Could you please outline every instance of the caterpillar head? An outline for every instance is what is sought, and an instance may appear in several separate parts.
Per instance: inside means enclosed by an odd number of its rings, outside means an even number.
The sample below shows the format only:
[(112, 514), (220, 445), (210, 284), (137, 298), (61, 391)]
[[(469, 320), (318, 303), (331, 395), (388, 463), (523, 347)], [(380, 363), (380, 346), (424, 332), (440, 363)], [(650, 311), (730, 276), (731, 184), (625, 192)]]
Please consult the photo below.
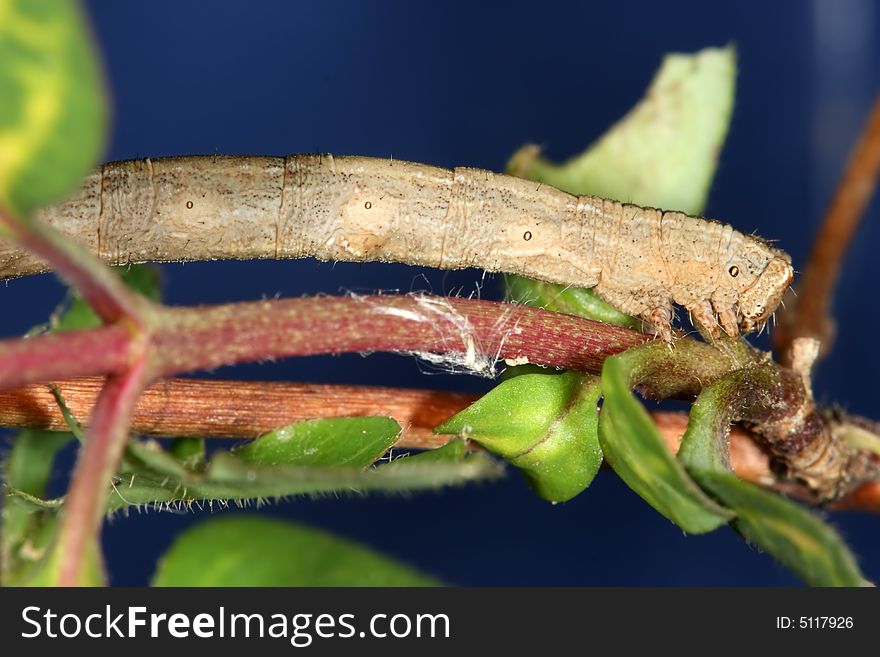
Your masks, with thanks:
[(744, 333), (748, 333), (763, 325), (777, 308), (793, 277), (794, 272), (788, 255), (782, 252), (777, 253), (769, 261), (753, 283), (739, 292), (737, 300), (741, 328)]

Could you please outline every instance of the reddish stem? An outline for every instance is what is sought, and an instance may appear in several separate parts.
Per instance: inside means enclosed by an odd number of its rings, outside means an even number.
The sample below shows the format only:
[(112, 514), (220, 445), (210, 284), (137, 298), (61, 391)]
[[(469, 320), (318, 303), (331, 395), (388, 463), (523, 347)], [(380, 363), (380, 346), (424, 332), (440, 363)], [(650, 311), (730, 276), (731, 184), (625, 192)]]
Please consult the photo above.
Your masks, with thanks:
[[(466, 368), (469, 356), (475, 370), (480, 363), (498, 358), (584, 372), (599, 372), (604, 358), (651, 339), (648, 335), (626, 328), (529, 307), (467, 299), (400, 296), (371, 296), (363, 297), (323, 297), (265, 301), (186, 309), (156, 310), (157, 321), (150, 338), (155, 348), (152, 365), (158, 377), (224, 365), (271, 358), (338, 353), (383, 351), (460, 354), (459, 362)], [(130, 352), (124, 349), (125, 333), (121, 327), (107, 327), (0, 342), (0, 388), (73, 376), (122, 372), (129, 364)], [(706, 346), (707, 359), (716, 351)], [(437, 304), (443, 311), (426, 310)], [(28, 369), (17, 371), (24, 360)]]
[(58, 584), (62, 586), (75, 586), (80, 583), (89, 542), (96, 539), (104, 514), (104, 502), (109, 484), (118, 467), (128, 435), (128, 427), (132, 412), (142, 391), (149, 379), (149, 360), (145, 350), (135, 363), (125, 373), (109, 375), (95, 404), (85, 442), (79, 453), (61, 522), (58, 549), (61, 556), (60, 571)]
[(459, 364), (466, 368), (469, 354), (477, 371), (482, 359), (504, 359), (584, 372), (598, 372), (606, 357), (650, 340), (650, 336), (630, 329), (530, 307), (469, 299), (410, 296), (368, 296), (301, 298), (233, 304), (201, 308), (169, 310), (155, 337), (161, 376), (268, 358), (352, 352), (361, 353), (380, 351), (461, 354), (466, 356)]
[(14, 387), (35, 381), (47, 381), (57, 378), (122, 372), (130, 363), (132, 334), (124, 326), (112, 325), (87, 330), (44, 335), (25, 339), (13, 339), (0, 341), (0, 388)]

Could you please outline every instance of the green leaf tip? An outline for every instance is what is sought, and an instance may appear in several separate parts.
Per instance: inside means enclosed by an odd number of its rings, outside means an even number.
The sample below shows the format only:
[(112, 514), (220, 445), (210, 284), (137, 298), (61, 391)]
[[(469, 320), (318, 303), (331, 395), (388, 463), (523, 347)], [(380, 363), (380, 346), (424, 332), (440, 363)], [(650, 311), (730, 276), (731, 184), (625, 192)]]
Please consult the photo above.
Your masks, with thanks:
[(602, 462), (602, 454), (598, 441), (597, 403), (601, 393), (598, 378), (574, 373), (555, 374), (525, 374), (506, 380), (469, 407), (435, 429), (436, 433), (459, 434), (480, 444), (520, 469), (533, 489), (543, 498), (555, 502), (567, 501), (585, 489), (592, 481)]
[(511, 302), (539, 307), (546, 310), (568, 314), (636, 329), (641, 327), (641, 321), (621, 312), (597, 296), (590, 289), (576, 288), (538, 281), (515, 275), (505, 275), (505, 296)]
[(734, 101), (736, 74), (736, 49), (730, 47), (708, 48), (693, 54), (669, 54), (664, 59), (643, 99), (622, 119), (585, 152), (560, 165), (554, 164), (539, 156), (535, 146), (528, 146), (516, 153), (508, 165), (508, 170), (516, 175), (549, 184), (573, 194), (599, 196), (637, 204), (697, 214), (702, 211), (728, 129)]
[(837, 532), (815, 514), (775, 493), (764, 490), (731, 474), (705, 471), (693, 473), (700, 484), (736, 513), (735, 528), (747, 539), (771, 555), (811, 586), (873, 586), (860, 571), (855, 558)]

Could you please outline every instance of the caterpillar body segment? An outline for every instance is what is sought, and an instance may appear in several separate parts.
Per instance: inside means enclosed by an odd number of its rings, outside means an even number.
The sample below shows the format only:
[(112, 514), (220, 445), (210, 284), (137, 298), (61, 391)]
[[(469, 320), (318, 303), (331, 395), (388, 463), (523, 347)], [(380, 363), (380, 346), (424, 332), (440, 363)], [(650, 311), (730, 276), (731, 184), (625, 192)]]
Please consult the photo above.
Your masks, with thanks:
[[(779, 303), (793, 276), (789, 255), (766, 242), (715, 221), (588, 196), (575, 197), (548, 186), (479, 169), (459, 168), (452, 170), (395, 160), (323, 155), (297, 155), (285, 157), (185, 157), (109, 162), (87, 177), (80, 189), (65, 201), (39, 211), (42, 218), (113, 264), (153, 261), (314, 257), (323, 260), (399, 262), (448, 269), (475, 267), (494, 272), (506, 272), (575, 287), (590, 288), (621, 311), (644, 319), (664, 338), (670, 341), (673, 303), (685, 307), (706, 336), (747, 333), (763, 325)], [(0, 280), (46, 270), (45, 264), (12, 246), (0, 245)]]

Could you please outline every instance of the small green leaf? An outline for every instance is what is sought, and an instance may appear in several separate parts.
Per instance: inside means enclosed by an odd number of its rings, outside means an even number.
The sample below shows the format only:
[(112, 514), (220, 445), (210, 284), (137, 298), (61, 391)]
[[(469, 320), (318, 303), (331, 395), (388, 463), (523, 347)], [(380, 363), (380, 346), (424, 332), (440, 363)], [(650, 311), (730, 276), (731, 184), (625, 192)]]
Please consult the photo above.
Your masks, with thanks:
[(598, 297), (590, 290), (542, 282), (515, 275), (505, 275), (506, 297), (511, 302), (539, 307), (551, 311), (574, 315), (636, 329), (641, 327), (641, 321), (623, 313)]
[(182, 461), (180, 452), (168, 452), (156, 441), (129, 441), (118, 479), (108, 499), (108, 510), (112, 511), (131, 506), (152, 505), (162, 509), (177, 505), (255, 501), (293, 495), (348, 492), (425, 490), (501, 476), (500, 466), (484, 454), (468, 454), (463, 444), (451, 444), (442, 449), (384, 464), (366, 471), (397, 439), (401, 427), (393, 419), (381, 417), (340, 418), (302, 422), (269, 434), (232, 452), (219, 451), (205, 464), (202, 445), (189, 442)]
[(402, 459), (364, 471), (359, 467), (308, 465), (258, 465), (247, 463), (227, 451), (217, 452), (205, 467), (191, 472), (153, 441), (130, 444), (118, 480), (109, 495), (108, 510), (112, 512), (130, 506), (153, 505), (159, 508), (205, 502), (254, 501), (296, 495), (327, 493), (361, 493), (371, 491), (411, 491), (433, 489), (500, 477), (502, 472), (498, 464), (484, 454), (469, 454), (459, 460), (414, 457)]
[(566, 501), (581, 492), (590, 484), (603, 461), (597, 433), (597, 403), (601, 393), (598, 378), (575, 373), (545, 374), (526, 374), (506, 380), (469, 407), (435, 429), (436, 433), (462, 435), (480, 444), (522, 470), (529, 483), (540, 496), (551, 501)]
[(269, 518), (238, 516), (213, 519), (198, 525), (179, 536), (169, 551), (161, 560), (153, 582), (153, 586), (268, 586), (299, 587), (322, 586), (435, 586), (438, 581), (367, 548), (321, 531)]
[(12, 450), (4, 461), (4, 479), (9, 485), (32, 495), (41, 496), (45, 495), (46, 489), (52, 470), (52, 466), (57, 452), (73, 439), (71, 433), (31, 429), (25, 429), (20, 431), (14, 440)]
[(187, 437), (178, 437), (173, 440), (168, 450), (170, 455), (184, 466), (188, 470), (194, 470), (205, 462), (206, 455), (205, 440), (201, 438)]
[(834, 529), (812, 513), (778, 494), (763, 490), (728, 473), (703, 471), (693, 473), (702, 486), (711, 492), (724, 504), (735, 512), (737, 516), (733, 523), (736, 528), (745, 538), (770, 554), (811, 586), (865, 586), (870, 584), (860, 571), (854, 556)]
[(459, 462), (468, 457), (468, 453), (467, 441), (460, 439), (453, 439), (440, 447), (423, 451), (416, 454), (411, 454), (392, 462), (396, 464), (409, 466), (435, 462)]
[(20, 584), (29, 579), (40, 565), (57, 524), (57, 514), (55, 508), (46, 508), (34, 504), (34, 500), (40, 500), (45, 497), (57, 453), (74, 438), (70, 433), (27, 429), (19, 432), (15, 438), (10, 452), (3, 462), (3, 479), (5, 483), (6, 495), (2, 511), (2, 540), (0, 556), (0, 581), (5, 585)]
[(148, 475), (152, 474), (171, 478), (177, 481), (184, 481), (193, 474), (183, 463), (170, 452), (165, 450), (157, 440), (142, 440), (132, 439), (127, 443), (120, 469), (120, 474)]
[(235, 455), (245, 463), (260, 465), (293, 465), (338, 466), (364, 469), (371, 465), (395, 443), (400, 433), (400, 425), (390, 417), (356, 417), (352, 418), (331, 418), (299, 422), (266, 434), (234, 451)]
[(725, 473), (730, 471), (729, 456), (729, 441), (731, 418), (729, 413), (731, 401), (731, 386), (735, 384), (728, 379), (722, 379), (702, 389), (691, 408), (688, 425), (681, 443), (677, 458), (692, 474), (697, 471)]
[(95, 162), (102, 146), (106, 119), (102, 78), (89, 33), (77, 3), (54, 0), (0, 0), (0, 150), (0, 202), (22, 217), (38, 206), (53, 200), (73, 188)]
[(637, 493), (663, 515), (690, 533), (702, 533), (710, 531), (728, 522), (732, 514), (708, 498), (688, 475), (683, 466), (673, 457), (644, 408), (634, 397), (630, 391), (635, 383), (631, 374), (651, 354), (633, 349), (605, 360), (602, 372), (602, 386), (605, 398), (599, 420), (599, 438), (606, 460), (622, 479)]

